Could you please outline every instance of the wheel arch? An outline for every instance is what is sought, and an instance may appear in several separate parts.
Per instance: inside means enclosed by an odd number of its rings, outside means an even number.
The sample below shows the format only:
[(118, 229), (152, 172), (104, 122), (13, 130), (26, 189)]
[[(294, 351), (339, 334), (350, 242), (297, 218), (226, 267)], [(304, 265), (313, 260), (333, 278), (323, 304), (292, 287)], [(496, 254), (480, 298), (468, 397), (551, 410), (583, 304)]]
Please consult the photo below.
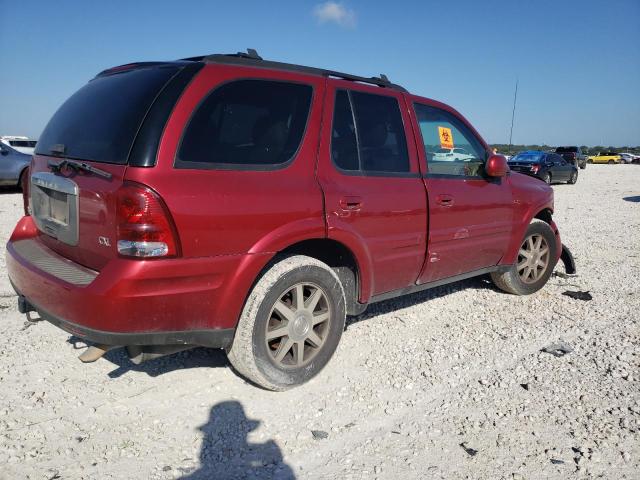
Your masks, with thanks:
[[(537, 219), (549, 224), (557, 237), (558, 235), (557, 227), (553, 221), (553, 211), (549, 205), (544, 205), (546, 206), (533, 208), (526, 214), (522, 218), (522, 222), (514, 224), (514, 229), (511, 242), (507, 251), (500, 263), (503, 265), (512, 265), (516, 260), (518, 251), (525, 232), (531, 222)], [(537, 212), (533, 214), (530, 212)]]
[(538, 219), (543, 221), (551, 225), (553, 221), (552, 218), (553, 211), (549, 208), (544, 208), (535, 214), (529, 222), (529, 223), (534, 219)]
[(362, 263), (353, 251), (343, 243), (330, 238), (313, 238), (297, 242), (289, 246), (278, 253), (277, 257), (292, 255), (303, 255), (311, 257), (323, 262), (333, 269), (340, 279), (345, 291), (347, 311), (348, 315), (356, 315), (365, 309), (358, 301), (361, 296), (363, 277)]

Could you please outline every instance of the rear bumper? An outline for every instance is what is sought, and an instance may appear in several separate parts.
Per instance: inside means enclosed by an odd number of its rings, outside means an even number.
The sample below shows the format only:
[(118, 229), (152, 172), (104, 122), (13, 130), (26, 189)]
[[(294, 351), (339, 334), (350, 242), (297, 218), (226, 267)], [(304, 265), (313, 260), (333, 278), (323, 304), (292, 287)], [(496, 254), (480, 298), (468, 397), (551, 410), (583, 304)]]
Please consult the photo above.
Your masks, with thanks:
[[(250, 260), (251, 255), (229, 255), (216, 257), (164, 259), (146, 261), (115, 258), (91, 279), (90, 272), (51, 251), (38, 240), (28, 216), (21, 220), (7, 246), (6, 264), (10, 280), (15, 289), (42, 317), (66, 331), (93, 342), (120, 345), (193, 344), (220, 347), (227, 346), (232, 337), (245, 296), (245, 282), (239, 282), (237, 273)], [(34, 259), (24, 254), (36, 250), (41, 257)], [(18, 242), (33, 242), (31, 250)], [(74, 269), (73, 275), (69, 274), (69, 268)]]
[(156, 345), (196, 345), (214, 348), (226, 348), (232, 344), (235, 329), (221, 329), (178, 331), (168, 331), (125, 333), (97, 330), (73, 323), (49, 313), (45, 309), (33, 304), (16, 289), (19, 296), (20, 311), (36, 311), (42, 319), (75, 336), (91, 343), (99, 344), (123, 346), (139, 345), (143, 346)]

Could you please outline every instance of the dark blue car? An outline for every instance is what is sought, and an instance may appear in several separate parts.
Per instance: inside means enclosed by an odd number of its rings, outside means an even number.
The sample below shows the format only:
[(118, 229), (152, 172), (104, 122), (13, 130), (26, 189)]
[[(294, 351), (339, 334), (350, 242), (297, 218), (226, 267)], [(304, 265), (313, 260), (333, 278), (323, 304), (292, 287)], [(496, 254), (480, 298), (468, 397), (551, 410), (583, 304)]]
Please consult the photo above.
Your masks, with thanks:
[(509, 160), (509, 166), (511, 170), (541, 179), (548, 184), (562, 182), (566, 182), (570, 184), (576, 184), (578, 177), (578, 168), (567, 161), (559, 154), (533, 150), (520, 152)]

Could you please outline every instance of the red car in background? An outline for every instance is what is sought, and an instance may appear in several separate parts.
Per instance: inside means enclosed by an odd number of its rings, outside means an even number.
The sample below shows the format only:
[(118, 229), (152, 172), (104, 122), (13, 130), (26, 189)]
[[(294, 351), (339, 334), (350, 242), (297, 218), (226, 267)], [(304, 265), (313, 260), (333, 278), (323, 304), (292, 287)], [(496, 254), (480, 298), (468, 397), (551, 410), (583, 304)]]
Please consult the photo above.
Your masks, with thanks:
[[(575, 269), (553, 220), (553, 190), (542, 182), (510, 171), (504, 157), (493, 154), (475, 129), (456, 111), (443, 103), (411, 94), (383, 76), (371, 78), (263, 60), (252, 50), (245, 54), (213, 55), (169, 62), (145, 62), (119, 66), (100, 73), (62, 105), (41, 135), (31, 166), (27, 210), (7, 244), (8, 271), (23, 313), (37, 311), (41, 317), (93, 345), (80, 358), (94, 361), (110, 348), (125, 346), (134, 362), (197, 345), (226, 349), (232, 365), (249, 380), (265, 388), (281, 391), (309, 380), (327, 364), (339, 342), (347, 314), (357, 315), (370, 303), (487, 273), (500, 289), (516, 294), (531, 294), (544, 286), (562, 254), (569, 272)], [(438, 150), (464, 148), (466, 156), (437, 157)]]

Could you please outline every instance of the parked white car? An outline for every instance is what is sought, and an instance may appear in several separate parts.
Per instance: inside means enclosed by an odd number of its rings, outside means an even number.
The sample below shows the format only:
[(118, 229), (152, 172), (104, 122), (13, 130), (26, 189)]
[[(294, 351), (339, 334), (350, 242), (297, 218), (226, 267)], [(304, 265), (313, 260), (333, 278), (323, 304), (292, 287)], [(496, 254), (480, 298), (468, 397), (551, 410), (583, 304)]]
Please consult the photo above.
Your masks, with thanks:
[(636, 162), (640, 161), (640, 155), (636, 155), (626, 152), (622, 152), (624, 153), (619, 153), (619, 154), (621, 158), (621, 162), (627, 164)]
[(438, 161), (469, 161), (475, 159), (475, 157), (465, 150), (461, 148), (439, 148), (434, 153), (433, 160)]
[(35, 146), (37, 142), (36, 140), (32, 140), (25, 136), (0, 136), (0, 142), (6, 145), (11, 147), (21, 153), (24, 153), (31, 156), (34, 152)]

